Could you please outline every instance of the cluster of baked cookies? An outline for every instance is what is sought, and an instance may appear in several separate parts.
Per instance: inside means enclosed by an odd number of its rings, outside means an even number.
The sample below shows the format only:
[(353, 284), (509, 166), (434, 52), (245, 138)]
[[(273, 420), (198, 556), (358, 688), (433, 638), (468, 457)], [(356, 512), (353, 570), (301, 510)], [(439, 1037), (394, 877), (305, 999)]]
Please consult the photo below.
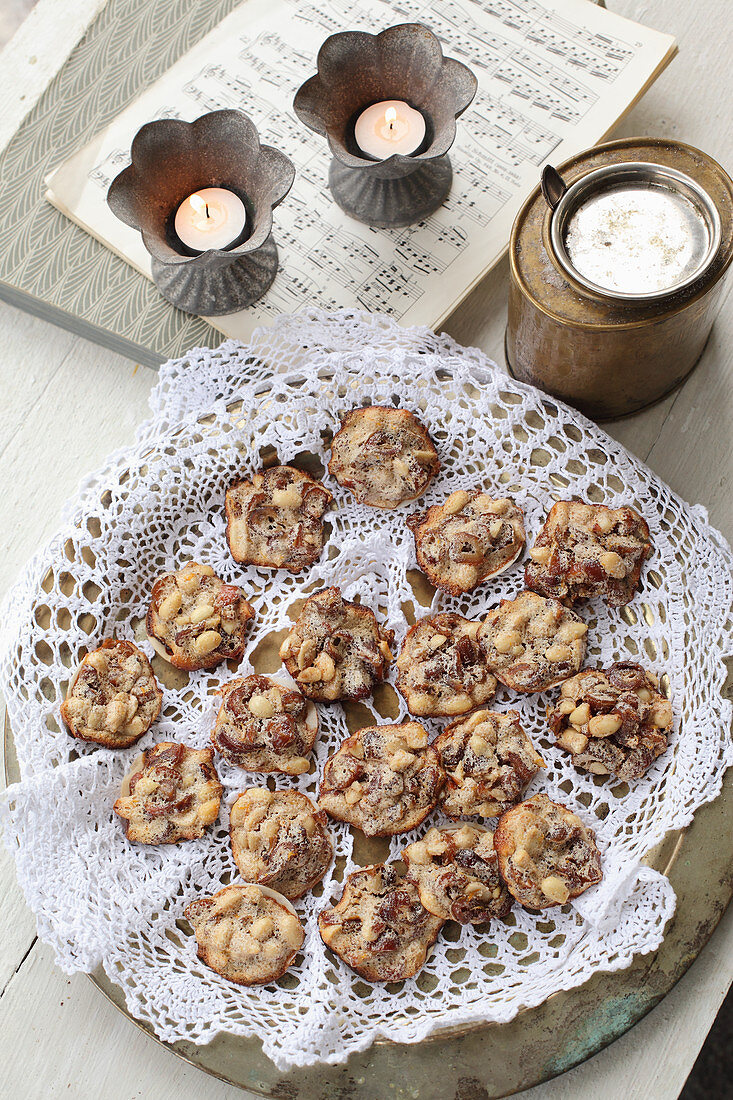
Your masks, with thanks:
[[(632, 509), (560, 500), (550, 511), (525, 566), (525, 590), (491, 610), (480, 622), (450, 611), (421, 619), (410, 628), (396, 659), (397, 685), (412, 716), (452, 719), (432, 743), (419, 721), (374, 725), (348, 736), (325, 763), (316, 804), (299, 791), (251, 787), (238, 796), (230, 811), (231, 853), (244, 881), (188, 905), (201, 959), (227, 979), (244, 984), (272, 982), (286, 971), (304, 942), (304, 931), (292, 902), (321, 882), (334, 857), (328, 817), (382, 838), (415, 830), (438, 805), (449, 822), (432, 828), (402, 851), (402, 862), (369, 866), (349, 875), (338, 903), (321, 911), (318, 928), (325, 945), (369, 981), (395, 981), (417, 973), (446, 919), (478, 925), (507, 914), (514, 901), (535, 910), (564, 904), (602, 879), (601, 860), (593, 832), (573, 811), (540, 793), (522, 802), (526, 788), (544, 764), (513, 710), (488, 710), (499, 685), (519, 693), (540, 693), (559, 686), (559, 697), (547, 707), (547, 722), (556, 744), (580, 769), (633, 782), (666, 749), (673, 714), (654, 674), (629, 661), (583, 670), (587, 629), (574, 603), (599, 596), (616, 608), (632, 599), (650, 546), (647, 523)], [(139, 757), (114, 806), (132, 843), (175, 843), (199, 837), (217, 820), (223, 790), (214, 765), (215, 751), (232, 766), (259, 774), (299, 775), (311, 770), (320, 704), (363, 699), (386, 677), (393, 660), (393, 635), (364, 604), (346, 601), (335, 586), (309, 596), (279, 649), (290, 682), (259, 675), (233, 678), (223, 685), (210, 748), (199, 750), (173, 742), (159, 742)], [(235, 562), (302, 572), (320, 558), (331, 493), (313, 477), (291, 466), (276, 466), (232, 486), (226, 494), (227, 538)], [(453, 595), (469, 592), (516, 561), (526, 545), (522, 512), (515, 502), (473, 489), (453, 492), (441, 503), (408, 518), (420, 567), (436, 587)], [(210, 566), (192, 562), (154, 582), (146, 625), (152, 647), (173, 666), (187, 670), (205, 669), (242, 656), (254, 611), (240, 588), (221, 580)], [(441, 465), (426, 428), (407, 410), (372, 407), (350, 411), (333, 440), (329, 471), (362, 505), (390, 509), (421, 496)], [(60, 710), (74, 736), (110, 747), (129, 747), (149, 729), (161, 710), (162, 693), (146, 656), (129, 641), (108, 640), (82, 660)], [(480, 822), (498, 817), (495, 832)]]

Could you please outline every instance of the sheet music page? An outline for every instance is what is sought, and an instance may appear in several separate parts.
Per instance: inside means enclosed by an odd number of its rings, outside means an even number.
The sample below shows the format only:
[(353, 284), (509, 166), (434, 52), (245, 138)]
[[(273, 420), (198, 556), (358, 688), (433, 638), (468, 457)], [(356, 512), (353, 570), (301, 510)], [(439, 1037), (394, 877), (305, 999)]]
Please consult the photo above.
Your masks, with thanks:
[[(274, 212), (274, 231), (281, 263), (275, 282), (263, 299), (239, 313), (207, 320), (226, 335), (246, 341), (255, 327), (308, 304), (331, 308), (354, 306), (389, 313), (402, 322), (436, 327), (505, 252), (514, 215), (538, 181), (542, 164), (560, 162), (602, 139), (674, 55), (674, 39), (580, 0), (370, 0), (246, 0), (131, 105), (103, 133), (48, 177), (48, 200), (149, 278), (151, 261), (137, 232), (116, 219), (105, 203), (110, 180), (127, 165), (133, 135), (145, 122), (169, 116), (190, 121), (215, 108), (241, 108), (254, 120), (263, 143), (277, 147), (293, 160), (297, 172), (292, 191)], [(457, 140), (449, 153), (455, 177), (447, 202), (426, 220), (406, 228), (389, 230), (366, 227), (343, 214), (326, 187), (330, 156), (324, 139), (302, 126), (291, 107), (298, 86), (316, 71), (317, 50), (328, 35), (349, 28), (375, 33), (397, 23), (414, 21), (428, 25), (442, 41), (444, 53), (469, 65), (480, 81), (476, 98), (458, 122)]]

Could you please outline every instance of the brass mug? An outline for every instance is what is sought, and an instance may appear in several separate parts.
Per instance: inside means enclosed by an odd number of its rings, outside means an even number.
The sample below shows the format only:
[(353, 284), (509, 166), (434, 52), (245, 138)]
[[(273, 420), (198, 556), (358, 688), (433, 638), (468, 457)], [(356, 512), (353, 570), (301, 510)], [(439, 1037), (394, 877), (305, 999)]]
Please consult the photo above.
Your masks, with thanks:
[[(608, 419), (632, 413), (659, 400), (683, 380), (699, 360), (722, 300), (726, 274), (733, 259), (733, 182), (719, 164), (708, 155), (685, 144), (654, 138), (634, 138), (605, 143), (572, 158), (555, 170), (546, 167), (541, 185), (531, 194), (516, 217), (510, 241), (510, 282), (506, 359), (514, 376), (566, 401), (594, 419)], [(675, 215), (676, 248), (661, 239), (651, 212), (648, 219), (648, 265), (641, 250), (639, 271), (629, 262), (621, 235), (637, 232), (651, 193)]]

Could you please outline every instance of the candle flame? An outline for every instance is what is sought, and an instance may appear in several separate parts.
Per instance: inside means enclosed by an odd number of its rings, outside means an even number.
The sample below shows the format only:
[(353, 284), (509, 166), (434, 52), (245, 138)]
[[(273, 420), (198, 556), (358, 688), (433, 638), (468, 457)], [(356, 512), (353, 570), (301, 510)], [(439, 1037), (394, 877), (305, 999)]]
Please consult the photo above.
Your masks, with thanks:
[(396, 108), (390, 107), (385, 110), (385, 118), (386, 122), (390, 124), (397, 119), (397, 113)]
[(206, 202), (199, 194), (192, 194), (189, 198), (190, 204), (195, 212), (199, 214), (203, 213), (206, 207)]

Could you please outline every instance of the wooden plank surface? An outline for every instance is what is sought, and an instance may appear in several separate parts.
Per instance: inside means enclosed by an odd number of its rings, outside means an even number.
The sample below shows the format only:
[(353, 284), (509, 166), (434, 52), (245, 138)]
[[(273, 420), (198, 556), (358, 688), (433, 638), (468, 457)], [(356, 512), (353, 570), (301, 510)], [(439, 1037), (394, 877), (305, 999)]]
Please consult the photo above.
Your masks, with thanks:
[[(62, 503), (86, 472), (99, 465), (110, 450), (130, 442), (136, 425), (147, 415), (147, 397), (154, 376), (143, 368), (3, 305), (0, 309), (0, 448), (2, 593), (33, 551), (56, 527)], [(35, 939), (34, 924), (16, 885), (10, 857), (0, 852), (0, 1047), (6, 1096), (178, 1100), (183, 1094), (209, 1100), (245, 1095), (176, 1060), (117, 1012), (82, 975), (69, 979), (54, 967), (50, 951)], [(643, 1021), (611, 1047), (572, 1072), (524, 1094), (527, 1100), (578, 1100), (592, 1094), (598, 1100), (622, 1097), (668, 1100), (677, 1097), (733, 976), (733, 913), (729, 912), (696, 963), (671, 994)], [(733, 417), (733, 315), (730, 294), (698, 369), (681, 389), (651, 410), (608, 426), (610, 433), (652, 466), (682, 497), (706, 504), (712, 520), (730, 539), (733, 535), (730, 428)], [(733, 142), (728, 111), (733, 92), (733, 73), (726, 44), (729, 10), (726, 0), (608, 0), (612, 9), (678, 36), (680, 55), (617, 131), (617, 136), (639, 133), (674, 137), (700, 146), (733, 169)], [(496, 268), (445, 326), (459, 341), (480, 346), (502, 364), (507, 290), (506, 263)], [(42, 0), (44, 63), (51, 68), (61, 55), (47, 44), (61, 41), (62, 19), (69, 12), (65, 0)], [(14, 88), (5, 83), (4, 110), (22, 112), (22, 102), (9, 102), (26, 94), (20, 63)]]

